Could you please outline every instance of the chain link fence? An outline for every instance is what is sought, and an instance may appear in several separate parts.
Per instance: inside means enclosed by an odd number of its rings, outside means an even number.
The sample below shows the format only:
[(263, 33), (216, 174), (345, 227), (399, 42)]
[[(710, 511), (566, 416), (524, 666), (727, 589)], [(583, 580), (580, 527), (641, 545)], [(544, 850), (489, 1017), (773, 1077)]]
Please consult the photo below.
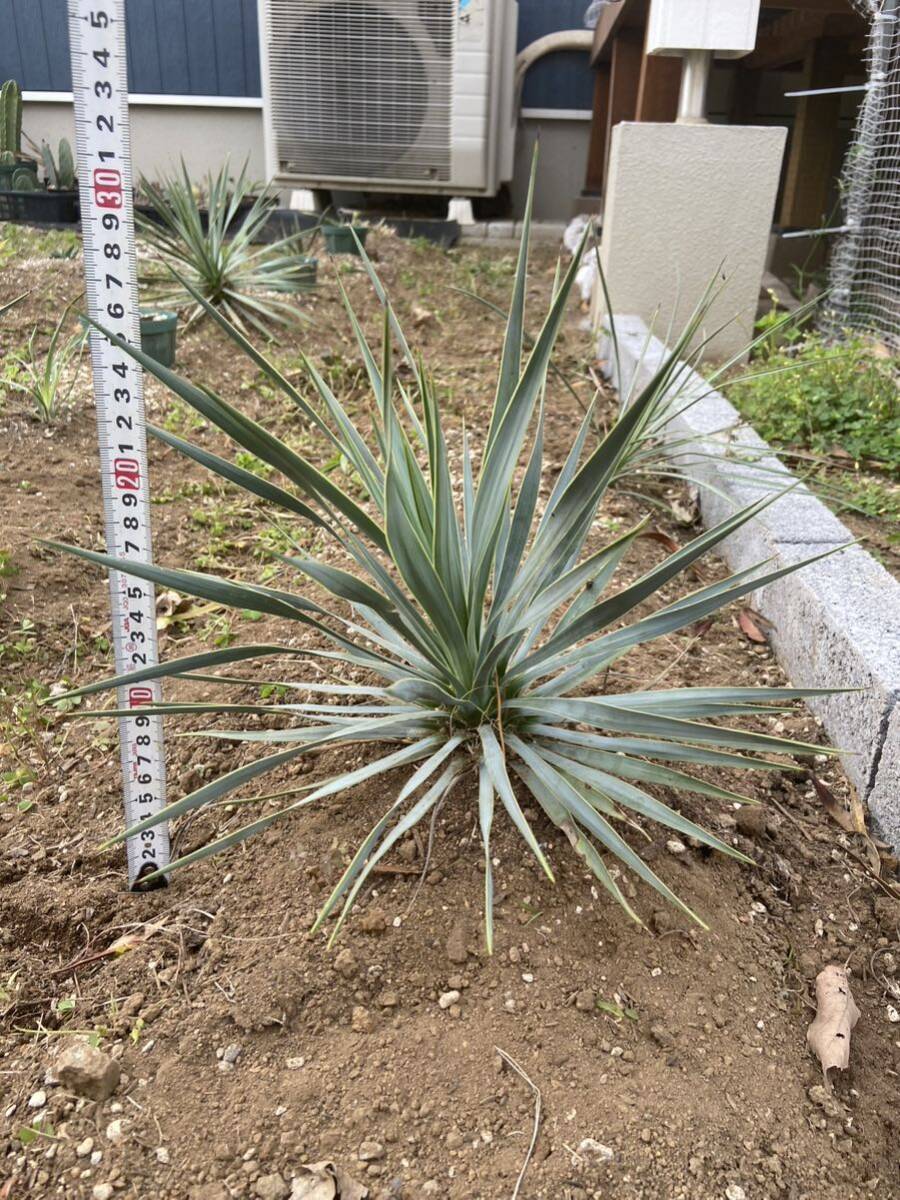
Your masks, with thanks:
[(900, 351), (900, 0), (851, 0), (852, 6), (871, 22), (866, 53), (868, 84), (859, 112), (855, 132), (845, 163), (841, 184), (845, 227), (832, 254), (829, 273), (830, 297), (823, 318), (826, 330), (834, 335), (847, 328), (872, 331), (893, 351)]

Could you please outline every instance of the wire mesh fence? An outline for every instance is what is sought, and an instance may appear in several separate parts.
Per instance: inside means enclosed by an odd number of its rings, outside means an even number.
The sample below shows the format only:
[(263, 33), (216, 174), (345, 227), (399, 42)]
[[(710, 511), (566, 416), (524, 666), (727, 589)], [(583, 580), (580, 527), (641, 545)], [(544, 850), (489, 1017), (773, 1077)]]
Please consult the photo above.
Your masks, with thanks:
[(859, 112), (855, 132), (845, 163), (841, 186), (845, 229), (833, 251), (829, 270), (830, 297), (823, 320), (827, 331), (836, 334), (848, 328), (873, 331), (892, 349), (900, 352), (900, 0), (850, 0), (871, 24), (866, 53), (868, 84)]

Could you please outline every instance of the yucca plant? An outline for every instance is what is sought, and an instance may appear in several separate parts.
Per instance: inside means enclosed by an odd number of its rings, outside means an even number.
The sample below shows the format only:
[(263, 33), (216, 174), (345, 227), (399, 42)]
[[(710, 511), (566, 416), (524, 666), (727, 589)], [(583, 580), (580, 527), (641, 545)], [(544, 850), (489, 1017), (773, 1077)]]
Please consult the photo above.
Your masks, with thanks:
[[(268, 337), (272, 323), (285, 324), (300, 318), (296, 303), (282, 297), (308, 290), (314, 280), (314, 267), (303, 251), (309, 235), (295, 235), (260, 245), (254, 241), (269, 218), (275, 202), (269, 189), (261, 189), (248, 177), (246, 163), (236, 178), (232, 178), (227, 160), (217, 174), (208, 173), (202, 190), (195, 187), (183, 161), (180, 175), (165, 176), (159, 184), (142, 179), (141, 188), (155, 209), (158, 221), (137, 213), (137, 224), (145, 241), (172, 272), (142, 275), (151, 299), (170, 306), (189, 306), (188, 326), (204, 314), (203, 300), (221, 311), (244, 332), (251, 326)], [(207, 213), (202, 213), (201, 196), (205, 196)]]
[[(267, 503), (305, 519), (344, 553), (353, 571), (301, 552), (283, 558), (286, 566), (329, 598), (158, 566), (129, 564), (128, 572), (179, 592), (298, 623), (317, 636), (308, 648), (262, 643), (191, 655), (126, 676), (130, 682), (175, 675), (228, 685), (236, 680), (209, 672), (226, 664), (275, 656), (315, 659), (335, 674), (335, 683), (288, 677), (284, 686), (320, 696), (325, 702), (262, 704), (160, 704), (160, 714), (276, 714), (291, 721), (285, 728), (213, 730), (203, 735), (259, 744), (269, 752), (192, 792), (107, 842), (107, 846), (241, 791), (252, 781), (320, 748), (372, 743), (385, 750), (351, 770), (257, 799), (278, 807), (173, 861), (170, 872), (236, 845), (290, 814), (402, 767), (410, 772), (344, 871), (318, 916), (317, 929), (341, 908), (331, 936), (336, 935), (376, 864), (456, 787), (466, 786), (479, 822), (484, 851), (486, 942), (492, 948), (492, 828), (498, 806), (551, 881), (552, 868), (521, 802), (528, 794), (611, 896), (638, 920), (619, 883), (616, 860), (689, 916), (699, 920), (627, 842), (628, 828), (648, 820), (744, 862), (746, 857), (654, 794), (687, 791), (724, 803), (748, 799), (684, 769), (783, 768), (768, 755), (820, 752), (816, 747), (719, 723), (719, 718), (767, 715), (819, 691), (774, 687), (715, 687), (622, 693), (590, 691), (603, 671), (631, 649), (690, 625), (792, 569), (744, 570), (640, 616), (637, 609), (771, 501), (764, 499), (704, 533), (626, 586), (614, 587), (614, 573), (643, 528), (641, 524), (598, 547), (594, 517), (648, 409), (699, 328), (701, 306), (654, 379), (600, 443), (588, 450), (590, 413), (584, 419), (546, 503), (541, 504), (545, 377), (581, 254), (561, 279), (527, 362), (522, 353), (530, 204), (501, 356), (496, 394), (476, 475), (467, 438), (463, 442), (461, 485), (454, 488), (441, 416), (430, 376), (412, 351), (369, 260), (362, 255), (384, 313), (383, 344), (377, 357), (344, 297), (373, 393), (369, 442), (310, 361), (304, 363), (318, 402), (313, 406), (227, 319), (198, 296), (196, 300), (351, 465), (367, 497), (360, 502), (312, 463), (215, 394), (180, 377), (116, 338), (117, 344), (238, 445), (282, 474), (284, 487), (158, 428), (154, 436)], [(103, 567), (123, 569), (109, 554), (58, 546)], [(415, 382), (407, 387), (394, 370), (395, 343)], [(69, 694), (81, 696), (118, 686), (114, 677)], [(342, 672), (367, 674), (364, 687)]]
[(37, 418), (44, 423), (52, 422), (69, 400), (76, 383), (82, 355), (86, 343), (87, 333), (82, 331), (65, 336), (65, 327), (70, 315), (70, 305), (62, 313), (53, 329), (46, 350), (42, 353), (38, 345), (39, 328), (33, 328), (22, 353), (9, 353), (8, 364), (16, 372), (4, 380), (5, 386), (20, 392), (31, 401)]

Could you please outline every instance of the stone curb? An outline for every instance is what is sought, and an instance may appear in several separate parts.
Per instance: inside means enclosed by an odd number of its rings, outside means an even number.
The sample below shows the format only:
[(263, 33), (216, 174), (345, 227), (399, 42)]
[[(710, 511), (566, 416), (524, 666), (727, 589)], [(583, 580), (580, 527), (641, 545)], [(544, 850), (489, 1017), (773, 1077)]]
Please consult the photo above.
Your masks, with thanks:
[[(848, 778), (868, 806), (877, 832), (900, 850), (900, 584), (873, 557), (852, 543), (853, 535), (821, 501), (801, 483), (721, 543), (722, 553), (735, 572), (769, 560), (767, 571), (825, 554), (823, 559), (754, 592), (750, 604), (772, 624), (771, 645), (794, 685), (802, 687), (858, 688), (862, 690), (808, 702), (835, 745), (846, 751), (841, 757)], [(667, 427), (667, 452), (674, 462), (700, 484), (701, 517), (707, 526), (716, 524), (733, 511), (797, 481), (722, 395), (686, 366), (673, 386), (674, 414)], [(625, 402), (649, 382), (667, 350), (637, 316), (615, 317), (619, 357), (618, 372), (608, 334), (602, 334), (599, 355)], [(740, 456), (757, 466), (741, 465)]]
[[(522, 234), (522, 225), (521, 221), (482, 221), (460, 226), (460, 242), (480, 241), (518, 242)], [(561, 245), (566, 224), (562, 222), (542, 221), (533, 221), (531, 227), (530, 236), (533, 243), (556, 243)]]

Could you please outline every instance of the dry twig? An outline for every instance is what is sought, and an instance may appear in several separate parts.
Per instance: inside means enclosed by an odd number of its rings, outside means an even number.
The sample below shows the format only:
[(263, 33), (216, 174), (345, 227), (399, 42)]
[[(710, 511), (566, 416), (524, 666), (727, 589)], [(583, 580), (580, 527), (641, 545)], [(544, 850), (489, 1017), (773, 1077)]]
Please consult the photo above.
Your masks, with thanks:
[(526, 1170), (533, 1155), (540, 1127), (541, 1109), (541, 1092), (524, 1070), (512, 1057), (499, 1047), (495, 1046), (496, 1051), (504, 1062), (508, 1064), (529, 1086), (535, 1098), (534, 1122), (531, 1140), (510, 1200), (517, 1200)]

